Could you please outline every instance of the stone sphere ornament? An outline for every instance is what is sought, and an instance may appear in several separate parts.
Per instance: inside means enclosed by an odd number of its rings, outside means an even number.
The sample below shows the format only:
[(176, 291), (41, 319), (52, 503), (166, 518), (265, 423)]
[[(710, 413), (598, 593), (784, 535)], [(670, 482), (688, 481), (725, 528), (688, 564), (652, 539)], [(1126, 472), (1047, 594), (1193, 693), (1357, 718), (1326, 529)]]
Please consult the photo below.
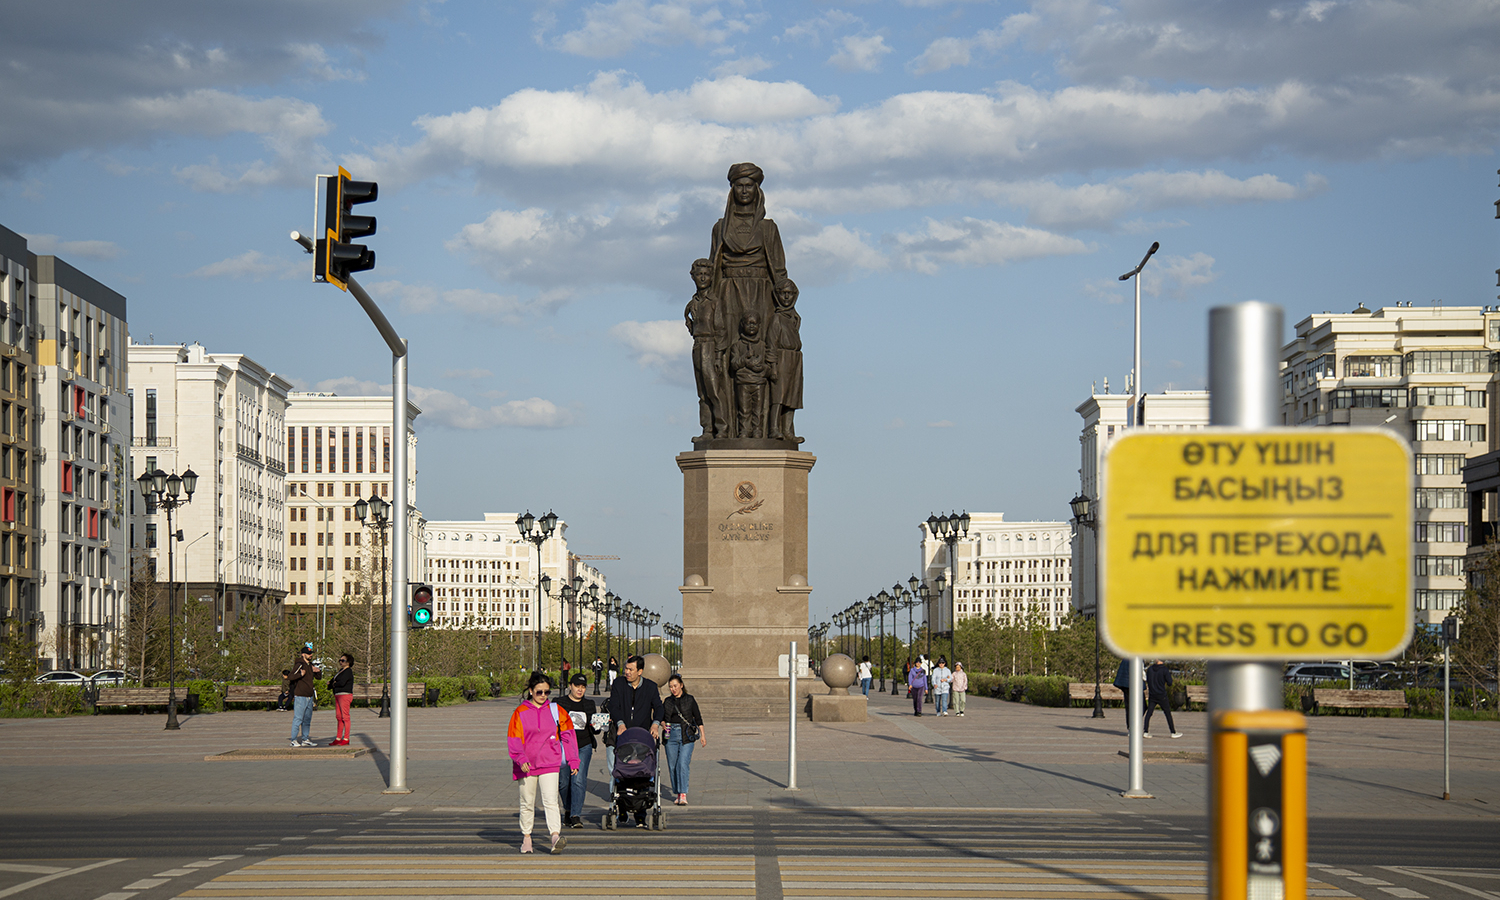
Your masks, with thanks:
[(822, 678), (832, 694), (847, 694), (850, 686), (854, 684), (858, 673), (857, 665), (851, 657), (841, 652), (828, 657), (822, 664)]
[(671, 667), (665, 657), (656, 653), (650, 653), (643, 656), (644, 664), (643, 677), (649, 679), (659, 687), (665, 689), (667, 681), (672, 673)]

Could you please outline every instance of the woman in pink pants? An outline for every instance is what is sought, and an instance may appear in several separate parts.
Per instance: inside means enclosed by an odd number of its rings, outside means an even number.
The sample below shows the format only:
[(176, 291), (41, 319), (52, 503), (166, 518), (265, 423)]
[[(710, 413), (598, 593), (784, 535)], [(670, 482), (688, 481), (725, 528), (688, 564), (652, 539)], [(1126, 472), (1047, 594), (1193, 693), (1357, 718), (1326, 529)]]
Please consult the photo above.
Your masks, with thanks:
[(352, 669), (353, 661), (351, 653), (344, 653), (338, 660), (339, 670), (330, 682), (330, 688), (333, 694), (337, 727), (335, 739), (328, 746), (345, 746), (349, 744), (351, 719), (350, 712), (353, 696), (354, 673)]

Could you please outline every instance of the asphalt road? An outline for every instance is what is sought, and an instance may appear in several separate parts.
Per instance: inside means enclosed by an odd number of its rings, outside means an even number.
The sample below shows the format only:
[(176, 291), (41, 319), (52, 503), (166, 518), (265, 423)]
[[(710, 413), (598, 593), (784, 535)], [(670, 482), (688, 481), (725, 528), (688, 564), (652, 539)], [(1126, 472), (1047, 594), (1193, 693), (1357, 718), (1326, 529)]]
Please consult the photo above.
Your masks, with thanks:
[[(819, 884), (818, 893), (828, 894), (829, 884), (796, 881), (799, 863), (824, 873), (848, 865), (850, 883), (886, 886), (941, 896), (932, 879), (956, 881), (955, 896), (1049, 896), (1029, 881), (1005, 892), (997, 864), (1047, 870), (1049, 878), (1093, 872), (1094, 890), (1140, 896), (1138, 881), (1180, 870), (1180, 878), (1199, 881), (1209, 848), (1204, 816), (1076, 811), (964, 811), (877, 809), (830, 811), (671, 809), (666, 832), (571, 830), (560, 873), (582, 878), (578, 865), (642, 865), (642, 877), (674, 877), (647, 873), (728, 872), (742, 865), (746, 874), (712, 893), (732, 897), (736, 884), (758, 896), (793, 896), (799, 884)], [(407, 810), (343, 813), (264, 812), (92, 814), (88, 813), (0, 813), (0, 897), (94, 900), (166, 900), (181, 896), (230, 896), (224, 890), (267, 883), (267, 896), (297, 897), (297, 876), (326, 878), (307, 896), (387, 896), (389, 878), (368, 875), (386, 865), (410, 880), (401, 896), (451, 896), (512, 864), (549, 865), (548, 857), (520, 857), (514, 810)], [(1500, 821), (1313, 819), (1309, 857), (1320, 896), (1460, 900), (1500, 897)], [(1170, 893), (1202, 894), (1185, 881)], [(548, 883), (566, 895), (578, 887)], [(502, 867), (494, 871), (472, 870), (473, 865)]]

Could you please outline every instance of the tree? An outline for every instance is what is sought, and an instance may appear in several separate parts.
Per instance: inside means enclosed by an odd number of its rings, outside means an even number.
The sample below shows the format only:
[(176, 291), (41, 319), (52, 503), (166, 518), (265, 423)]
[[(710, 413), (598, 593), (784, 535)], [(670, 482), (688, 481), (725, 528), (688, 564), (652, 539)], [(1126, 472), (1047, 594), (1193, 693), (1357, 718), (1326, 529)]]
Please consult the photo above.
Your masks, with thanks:
[(1459, 641), (1452, 646), (1452, 662), (1466, 681), (1481, 684), (1494, 680), (1500, 672), (1500, 576), (1500, 545), (1489, 543), (1470, 566), (1470, 586), (1455, 612), (1461, 622)]

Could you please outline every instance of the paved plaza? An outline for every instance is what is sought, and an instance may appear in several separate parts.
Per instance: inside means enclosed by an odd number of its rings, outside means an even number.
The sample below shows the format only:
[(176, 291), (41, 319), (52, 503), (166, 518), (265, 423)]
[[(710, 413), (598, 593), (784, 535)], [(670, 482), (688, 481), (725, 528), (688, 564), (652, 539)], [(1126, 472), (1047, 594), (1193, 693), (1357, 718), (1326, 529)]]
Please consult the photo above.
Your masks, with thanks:
[[(886, 694), (872, 700), (867, 724), (798, 725), (799, 791), (786, 791), (787, 722), (708, 722), (709, 746), (695, 754), (689, 808), (670, 808), (666, 832), (570, 830), (570, 847), (560, 860), (516, 855), (515, 794), (503, 740), (511, 700), (410, 711), (409, 795), (386, 795), (388, 722), (363, 709), (355, 712), (355, 742), (372, 750), (358, 759), (206, 760), (229, 750), (284, 747), (289, 713), (253, 711), (189, 717), (177, 733), (164, 732), (162, 714), (0, 721), (0, 792), (6, 799), (0, 818), (0, 896), (125, 900), (189, 897), (401, 897), (587, 895), (612, 878), (669, 896), (909, 896), (1081, 898), (1204, 896), (1206, 766), (1190, 758), (1206, 751), (1204, 713), (1177, 714), (1181, 739), (1154, 738), (1147, 750), (1180, 752), (1188, 760), (1147, 762), (1144, 781), (1154, 800), (1125, 800), (1126, 740), (1121, 710), (1093, 720), (1088, 709), (1047, 709), (975, 697), (965, 717), (911, 717), (909, 702)], [(1495, 841), (1500, 835), (1500, 724), (1454, 722), (1453, 801), (1442, 801), (1441, 722), (1398, 718), (1321, 717), (1310, 719), (1311, 897), (1391, 898), (1500, 897)], [(589, 805), (591, 823), (603, 802), (599, 753)], [(314, 716), (314, 736), (327, 739), (333, 716), (322, 709)]]

